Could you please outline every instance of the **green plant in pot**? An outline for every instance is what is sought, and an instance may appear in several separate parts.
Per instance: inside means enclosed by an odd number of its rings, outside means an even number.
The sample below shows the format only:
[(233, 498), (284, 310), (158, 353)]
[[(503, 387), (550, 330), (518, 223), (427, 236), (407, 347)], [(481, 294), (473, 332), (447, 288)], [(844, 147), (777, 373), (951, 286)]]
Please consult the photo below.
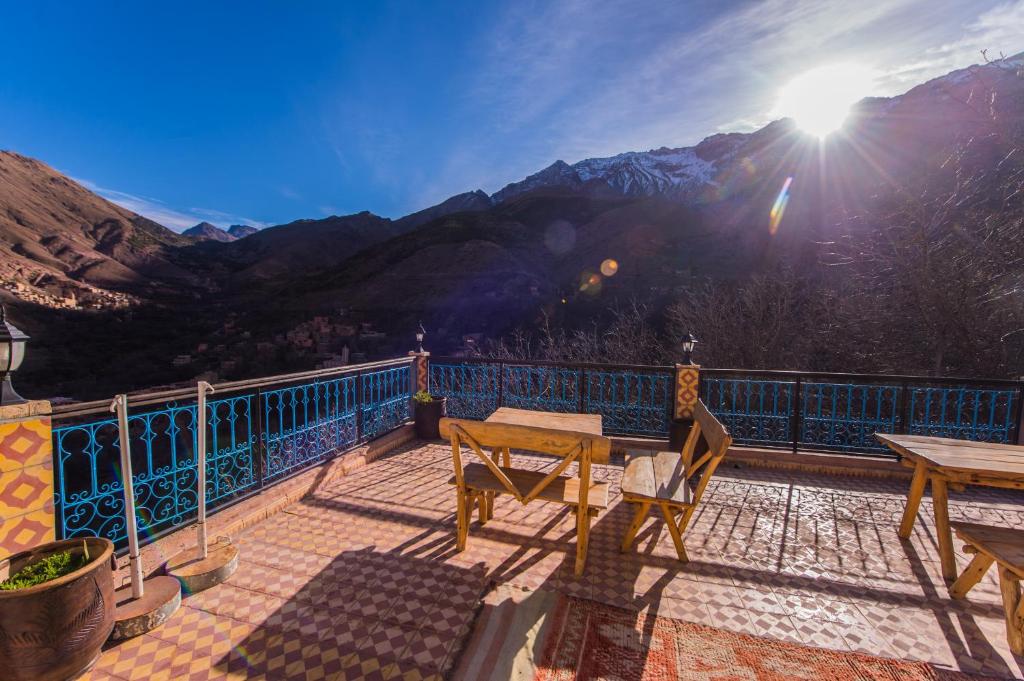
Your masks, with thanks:
[(108, 539), (94, 537), (49, 542), (0, 561), (0, 678), (11, 681), (62, 681), (79, 676), (95, 662), (113, 627), (115, 606), (112, 561), (114, 546)]
[(435, 396), (426, 391), (419, 391), (413, 397), (414, 425), (417, 437), (426, 440), (435, 440), (440, 439), (439, 421), (446, 413), (446, 398), (441, 396)]

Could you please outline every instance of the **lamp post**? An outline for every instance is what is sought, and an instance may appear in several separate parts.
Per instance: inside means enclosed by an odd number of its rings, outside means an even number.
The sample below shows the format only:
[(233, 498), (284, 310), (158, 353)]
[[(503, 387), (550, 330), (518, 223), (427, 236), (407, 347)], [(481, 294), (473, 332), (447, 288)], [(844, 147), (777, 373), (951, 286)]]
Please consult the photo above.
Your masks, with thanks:
[(687, 333), (683, 336), (682, 343), (683, 359), (686, 364), (693, 364), (692, 359), (692, 355), (694, 348), (698, 341), (691, 333)]
[(21, 404), (28, 401), (20, 396), (14, 389), (11, 382), (11, 374), (21, 366), (24, 356), (26, 343), (29, 337), (13, 325), (6, 321), (6, 307), (0, 304), (0, 371), (4, 375), (0, 387), (0, 406)]
[(423, 342), (426, 332), (421, 321), (415, 335), (416, 341), (418, 345), (417, 352), (424, 353)]

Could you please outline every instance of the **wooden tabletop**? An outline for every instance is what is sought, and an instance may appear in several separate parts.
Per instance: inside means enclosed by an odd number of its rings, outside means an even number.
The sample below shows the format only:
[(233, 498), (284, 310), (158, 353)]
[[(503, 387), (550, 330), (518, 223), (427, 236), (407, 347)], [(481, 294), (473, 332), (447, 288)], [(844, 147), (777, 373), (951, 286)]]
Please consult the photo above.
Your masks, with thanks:
[(602, 432), (602, 417), (598, 414), (561, 413), (547, 412), (501, 407), (494, 412), (487, 418), (485, 422), (537, 427), (601, 436)]
[(900, 435), (877, 433), (875, 438), (895, 451), (916, 462), (920, 460), (935, 468), (993, 477), (1018, 478), (1024, 476), (1024, 446), (982, 442), (916, 435)]

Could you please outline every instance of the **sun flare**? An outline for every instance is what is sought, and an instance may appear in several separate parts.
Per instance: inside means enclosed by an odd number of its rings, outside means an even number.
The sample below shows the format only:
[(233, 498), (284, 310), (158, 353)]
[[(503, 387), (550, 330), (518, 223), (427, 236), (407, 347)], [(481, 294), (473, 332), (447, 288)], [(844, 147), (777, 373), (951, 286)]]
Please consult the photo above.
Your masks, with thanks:
[(876, 75), (869, 69), (853, 64), (836, 64), (816, 68), (797, 76), (781, 89), (774, 114), (792, 118), (802, 130), (822, 138), (839, 129), (843, 124), (853, 104), (871, 93)]

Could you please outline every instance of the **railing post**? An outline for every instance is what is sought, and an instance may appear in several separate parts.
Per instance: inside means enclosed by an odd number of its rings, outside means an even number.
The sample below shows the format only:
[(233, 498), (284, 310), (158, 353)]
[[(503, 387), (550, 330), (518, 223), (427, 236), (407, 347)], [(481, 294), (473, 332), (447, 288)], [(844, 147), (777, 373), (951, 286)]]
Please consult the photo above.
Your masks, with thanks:
[(1018, 389), (1017, 394), (1016, 414), (1015, 433), (1014, 441), (1018, 444), (1024, 445), (1024, 427), (1022, 427), (1022, 420), (1024, 420), (1024, 382)]
[(206, 517), (207, 513), (206, 502), (206, 492), (207, 414), (206, 394), (214, 392), (214, 388), (206, 381), (199, 381), (197, 385), (196, 450), (197, 474), (197, 547), (199, 560), (207, 559), (208, 555)]
[(903, 381), (900, 387), (900, 392), (898, 400), (898, 419), (897, 432), (903, 434), (909, 433), (910, 429), (909, 406), (909, 382)]
[(699, 399), (700, 371), (700, 365), (692, 364), (675, 364), (675, 388), (673, 392), (673, 416), (675, 420), (688, 419), (693, 419), (693, 411)]
[(411, 367), (411, 393), (414, 394), (419, 391), (429, 391), (429, 352), (410, 351), (407, 355), (414, 358)]
[(578, 406), (577, 413), (584, 413), (584, 387), (586, 384), (586, 369), (581, 367), (578, 376), (578, 383), (577, 387), (578, 395)]
[(802, 400), (802, 376), (797, 376), (795, 383), (794, 390), (793, 410), (791, 419), (792, 421), (791, 425), (792, 449), (793, 453), (797, 453), (800, 436), (801, 418), (803, 409)]
[(500, 361), (497, 364), (497, 374), (496, 378), (497, 384), (497, 396), (496, 409), (503, 407), (504, 377), (504, 362)]
[(355, 377), (355, 385), (356, 391), (355, 395), (356, 425), (356, 443), (362, 442), (363, 420), (362, 400), (363, 394), (363, 376), (361, 371), (357, 371)]
[(255, 392), (255, 405), (250, 408), (255, 408), (255, 442), (253, 445), (253, 456), (256, 470), (255, 471), (257, 479), (256, 485), (258, 489), (263, 489), (265, 481), (265, 473), (267, 466), (266, 458), (267, 452), (265, 428), (262, 405), (263, 401), (263, 393), (258, 387)]
[(138, 542), (135, 499), (134, 494), (129, 428), (127, 413), (127, 396), (119, 393), (110, 404), (110, 411), (116, 412), (118, 425), (119, 449), (126, 522), (126, 531), (129, 549), (129, 555), (132, 597), (139, 600), (144, 594), (143, 574)]

